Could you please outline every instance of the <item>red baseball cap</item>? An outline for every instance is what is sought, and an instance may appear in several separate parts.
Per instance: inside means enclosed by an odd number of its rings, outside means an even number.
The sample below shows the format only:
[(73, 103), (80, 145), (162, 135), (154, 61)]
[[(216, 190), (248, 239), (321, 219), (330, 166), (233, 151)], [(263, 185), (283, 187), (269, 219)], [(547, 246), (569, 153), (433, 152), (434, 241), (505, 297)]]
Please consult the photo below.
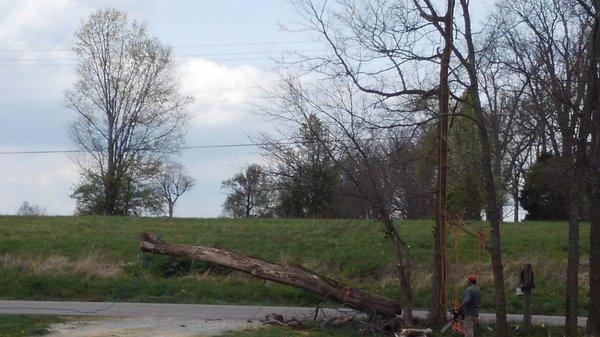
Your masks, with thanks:
[(477, 282), (478, 278), (478, 276), (474, 274), (470, 274), (472, 275), (468, 275), (467, 280), (470, 282)]

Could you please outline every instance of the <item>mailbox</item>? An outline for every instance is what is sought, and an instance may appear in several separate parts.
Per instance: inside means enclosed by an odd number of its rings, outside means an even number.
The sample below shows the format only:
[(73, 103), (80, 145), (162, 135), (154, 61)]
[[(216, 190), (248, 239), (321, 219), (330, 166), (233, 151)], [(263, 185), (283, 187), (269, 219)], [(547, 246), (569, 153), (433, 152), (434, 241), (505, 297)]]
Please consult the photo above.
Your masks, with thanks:
[(527, 263), (525, 264), (524, 264), (523, 268), (520, 272), (518, 278), (518, 288), (519, 288), (523, 291), (528, 291), (534, 288), (535, 287), (534, 283), (532, 267), (531, 264)]

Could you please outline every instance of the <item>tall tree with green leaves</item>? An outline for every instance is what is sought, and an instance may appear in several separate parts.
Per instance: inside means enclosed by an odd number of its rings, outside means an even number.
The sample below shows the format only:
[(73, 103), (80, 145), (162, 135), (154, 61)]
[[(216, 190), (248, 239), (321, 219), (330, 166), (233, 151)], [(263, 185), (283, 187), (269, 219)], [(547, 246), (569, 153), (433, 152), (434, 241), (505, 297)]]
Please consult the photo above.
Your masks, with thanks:
[(271, 215), (271, 189), (263, 168), (257, 164), (251, 164), (242, 172), (238, 173), (233, 177), (222, 182), (222, 188), (226, 190), (228, 194), (223, 206), (223, 210), (225, 214), (237, 218), (262, 217)]
[(295, 140), (295, 145), (285, 148), (268, 146), (267, 151), (278, 159), (275, 170), (275, 177), (277, 192), (277, 212), (280, 216), (306, 218), (329, 218), (337, 216), (340, 210), (339, 199), (338, 195), (340, 191), (340, 174), (327, 148), (329, 142), (328, 129), (316, 115), (310, 115), (300, 125)]
[(87, 214), (122, 215), (153, 213), (157, 210), (156, 197), (153, 178), (162, 158), (176, 152), (182, 144), (189, 118), (184, 109), (191, 98), (180, 94), (178, 83), (174, 75), (171, 49), (149, 35), (145, 25), (133, 21), (124, 13), (114, 9), (102, 9), (92, 14), (76, 33), (73, 51), (79, 60), (76, 73), (76, 80), (72, 88), (66, 92), (66, 106), (77, 114), (68, 131), (75, 144), (86, 153), (86, 157), (77, 161), (81, 169), (81, 182), (75, 189), (73, 196), (77, 202), (78, 212)]

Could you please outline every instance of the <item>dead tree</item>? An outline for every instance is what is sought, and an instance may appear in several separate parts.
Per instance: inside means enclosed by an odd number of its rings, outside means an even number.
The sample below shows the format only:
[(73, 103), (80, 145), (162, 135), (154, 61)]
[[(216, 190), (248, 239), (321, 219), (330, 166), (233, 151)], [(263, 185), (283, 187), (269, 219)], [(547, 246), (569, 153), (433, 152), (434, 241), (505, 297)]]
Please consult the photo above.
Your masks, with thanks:
[(183, 257), (204, 261), (227, 267), (250, 274), (259, 278), (304, 289), (314, 293), (324, 298), (354, 309), (368, 313), (391, 317), (399, 316), (402, 310), (400, 303), (378, 295), (366, 292), (356, 288), (345, 286), (338, 282), (316, 274), (300, 266), (276, 264), (231, 251), (212, 247), (168, 244), (160, 241), (151, 232), (146, 232), (142, 234), (140, 249), (145, 252), (164, 255)]
[(401, 295), (403, 318), (405, 326), (412, 324), (411, 257), (408, 243), (401, 237), (394, 221), (399, 212), (398, 201), (402, 199), (402, 192), (396, 188), (401, 177), (399, 167), (402, 163), (397, 149), (403, 147), (403, 143), (410, 140), (410, 134), (393, 128), (379, 129), (374, 136), (372, 124), (367, 120), (367, 116), (381, 112), (373, 109), (361, 92), (355, 90), (351, 82), (342, 80), (329, 82), (325, 81), (319, 86), (304, 87), (293, 78), (283, 77), (281, 90), (270, 92), (271, 106), (263, 108), (265, 114), (293, 123), (304, 123), (314, 115), (328, 125), (327, 139), (319, 138), (315, 139), (324, 149), (353, 189), (352, 194), (364, 202), (373, 212), (372, 216), (381, 223), (385, 238), (389, 241), (394, 252), (396, 269)]
[(161, 169), (156, 179), (158, 184), (160, 193), (167, 205), (169, 217), (173, 217), (174, 207), (181, 196), (192, 188), (196, 184), (193, 178), (186, 175), (184, 167), (180, 164), (176, 163), (165, 163)]
[(447, 227), (447, 221), (448, 157), (448, 150), (449, 104), (450, 96), (449, 79), (450, 63), (452, 54), (453, 40), (454, 12), (455, 0), (448, 0), (446, 13), (444, 17), (444, 49), (441, 56), (440, 69), (438, 136), (438, 145), (437, 200), (436, 223), (434, 229), (434, 270), (432, 278), (432, 301), (429, 308), (429, 321), (434, 324), (442, 324), (446, 321), (447, 297), (446, 285), (447, 271), (446, 263)]
[[(375, 212), (396, 252), (405, 324), (412, 322), (412, 303), (410, 249), (400, 236), (392, 221), (396, 214), (390, 204), (392, 194), (383, 182), (395, 179), (392, 163), (386, 162), (388, 168), (381, 170), (373, 155), (371, 146), (379, 151), (388, 152), (373, 136), (374, 130), (380, 130), (381, 134), (398, 132), (436, 120), (439, 114), (437, 108), (430, 109), (430, 100), (439, 94), (439, 83), (430, 81), (431, 75), (440, 72), (440, 46), (434, 42), (428, 45), (423, 41), (435, 41), (438, 37), (428, 21), (422, 18), (411, 3), (403, 1), (348, 1), (330, 2), (315, 0), (298, 1), (296, 7), (305, 24), (298, 29), (313, 30), (326, 42), (331, 52), (327, 56), (302, 57), (300, 62), (293, 62), (303, 72), (323, 75), (323, 79), (332, 80), (327, 90), (331, 96), (321, 101), (327, 101), (324, 113), (339, 129), (345, 145), (338, 149), (361, 164), (347, 170), (354, 178), (356, 189)], [(358, 108), (351, 103), (340, 102), (338, 94), (345, 96), (352, 94), (358, 96), (359, 91), (362, 95), (359, 105), (370, 111), (362, 116), (355, 115)], [(348, 86), (348, 90), (337, 90), (334, 88)], [(361, 141), (360, 137), (371, 138), (366, 142)], [(344, 113), (335, 114), (335, 109)]]

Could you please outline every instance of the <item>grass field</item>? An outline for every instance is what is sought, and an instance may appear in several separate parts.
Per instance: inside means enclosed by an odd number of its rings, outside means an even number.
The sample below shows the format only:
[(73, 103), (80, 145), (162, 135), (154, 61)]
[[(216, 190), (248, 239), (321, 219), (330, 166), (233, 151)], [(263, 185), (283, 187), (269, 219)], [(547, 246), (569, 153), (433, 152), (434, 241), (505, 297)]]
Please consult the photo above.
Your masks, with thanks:
[[(119, 301), (296, 305), (312, 305), (321, 302), (319, 298), (301, 290), (260, 280), (232, 271), (198, 262), (141, 254), (138, 249), (139, 234), (144, 230), (152, 230), (167, 242), (218, 246), (273, 261), (283, 261), (304, 265), (330, 277), (389, 296), (398, 296), (397, 285), (393, 277), (393, 261), (390, 247), (377, 223), (370, 221), (335, 220), (243, 219), (189, 219), (90, 217), (6, 217), (0, 217), (0, 297), (6, 299)], [(509, 312), (521, 312), (521, 299), (513, 294), (518, 270), (523, 262), (532, 262), (535, 273), (534, 313), (561, 314), (564, 306), (564, 275), (566, 267), (567, 224), (558, 222), (528, 222), (503, 225), (502, 230)], [(398, 223), (399, 230), (411, 246), (414, 269), (415, 307), (426, 307), (431, 279), (432, 221), (403, 221)], [(492, 310), (491, 276), (487, 252), (479, 259), (476, 239), (463, 235), (461, 239), (461, 264), (450, 264), (450, 294), (455, 295), (463, 275), (480, 270), (482, 283), (484, 310)], [(587, 266), (589, 226), (585, 225), (581, 229), (582, 254), (580, 315), (585, 313), (587, 288)], [(454, 261), (454, 247), (450, 244), (450, 259)], [(477, 229), (485, 224), (477, 223), (470, 226)]]

